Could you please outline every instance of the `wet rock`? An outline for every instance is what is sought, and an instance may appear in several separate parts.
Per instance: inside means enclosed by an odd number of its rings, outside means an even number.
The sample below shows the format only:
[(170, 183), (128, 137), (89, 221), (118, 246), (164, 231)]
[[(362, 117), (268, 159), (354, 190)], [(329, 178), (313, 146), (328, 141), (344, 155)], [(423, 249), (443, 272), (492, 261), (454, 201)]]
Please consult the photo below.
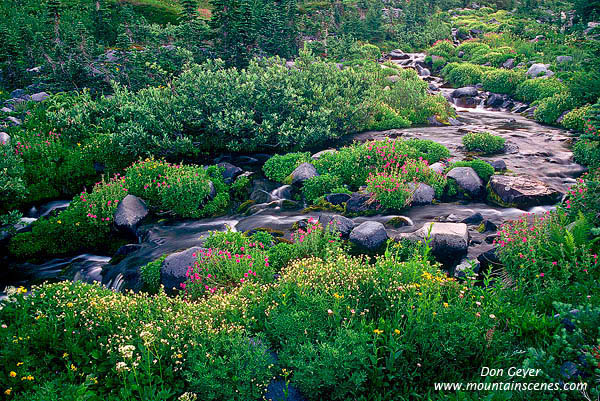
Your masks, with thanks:
[(293, 196), (294, 188), (290, 185), (286, 185), (279, 187), (272, 191), (271, 194), (273, 198), (284, 200), (291, 200)]
[(270, 202), (272, 198), (270, 193), (262, 189), (255, 189), (250, 195), (250, 200), (260, 204)]
[(497, 225), (489, 220), (484, 220), (482, 224), (477, 230), (483, 233), (486, 232), (496, 232), (498, 229)]
[(490, 198), (493, 202), (502, 206), (508, 207), (527, 208), (540, 205), (547, 205), (555, 203), (559, 201), (561, 197), (561, 193), (543, 182), (532, 176), (522, 174), (513, 176), (505, 175), (496, 175), (492, 176), (489, 183), (490, 193)]
[(388, 236), (384, 226), (381, 223), (373, 221), (367, 221), (354, 228), (350, 234), (349, 238), (352, 243), (362, 248), (372, 251), (379, 249), (386, 243)]
[(35, 102), (40, 102), (44, 100), (50, 96), (50, 95), (45, 92), (39, 92), (32, 95), (31, 96), (31, 100)]
[(11, 140), (11, 137), (5, 132), (0, 132), (0, 145), (9, 145)]
[(484, 219), (481, 213), (477, 212), (461, 221), (464, 223), (470, 225), (477, 225), (481, 223)]
[(485, 238), (485, 242), (489, 244), (492, 244), (497, 237), (498, 239), (498, 235), (496, 234), (490, 234), (492, 235), (487, 235)]
[(484, 252), (477, 257), (477, 260), (480, 264), (480, 271), (486, 271), (490, 269), (501, 265), (500, 259), (499, 259), (496, 248), (492, 248), (485, 252)]
[(455, 180), (460, 189), (461, 189), (472, 198), (476, 198), (482, 196), (484, 193), (484, 183), (474, 170), (470, 167), (456, 167), (449, 171), (447, 177)]
[(331, 216), (321, 215), (318, 221), (325, 227), (330, 224), (334, 227), (341, 233), (343, 238), (348, 238), (353, 229), (355, 228), (356, 224), (350, 219), (340, 215), (335, 215)]
[(566, 115), (570, 112), (570, 110), (566, 110), (568, 111), (564, 111), (557, 119), (556, 122), (557, 124), (561, 124)]
[(446, 167), (447, 166), (443, 163), (441, 162), (437, 162), (430, 165), (430, 169), (434, 171), (439, 174), (442, 174)]
[(564, 63), (568, 63), (574, 60), (572, 56), (557, 56), (556, 58), (556, 62), (560, 64)]
[(338, 151), (335, 149), (325, 149), (327, 150), (323, 150), (312, 155), (311, 157), (313, 160), (317, 160), (323, 156), (323, 155), (331, 153), (335, 153)]
[(452, 126), (461, 126), (464, 124), (455, 118), (449, 117), (448, 120), (449, 125)]
[(451, 94), (452, 98), (476, 97), (478, 95), (478, 91), (475, 87), (471, 86), (469, 87), (464, 87), (456, 89)]
[(114, 225), (118, 230), (132, 235), (137, 237), (137, 228), (139, 224), (148, 214), (148, 208), (143, 200), (133, 195), (127, 195), (119, 204), (114, 214)]
[(411, 206), (427, 205), (433, 203), (435, 196), (435, 190), (430, 186), (426, 184), (422, 183), (409, 183), (408, 185), (412, 193)]
[(531, 65), (526, 74), (531, 78), (544, 77), (550, 77), (554, 75), (554, 72), (549, 69), (549, 65), (538, 63)]
[(208, 181), (208, 185), (209, 189), (208, 199), (211, 200), (215, 198), (216, 194), (217, 194), (216, 189), (212, 181)]
[(26, 93), (24, 89), (16, 89), (12, 91), (9, 96), (13, 99), (17, 98), (21, 98), (26, 95)]
[(501, 159), (498, 159), (500, 160), (496, 160), (488, 163), (494, 168), (495, 171), (503, 171), (507, 170), (507, 167), (505, 162)]
[(513, 58), (509, 58), (503, 63), (502, 67), (506, 69), (513, 69), (515, 66), (515, 59)]
[(476, 276), (479, 272), (480, 264), (477, 260), (472, 260), (464, 259), (455, 267), (454, 271), (453, 276), (458, 279), (463, 279), (467, 278), (467, 272), (472, 271)]
[(319, 175), (316, 169), (313, 164), (307, 163), (302, 163), (292, 172), (291, 177), (291, 183), (295, 185), (300, 185), (305, 181), (309, 179)]
[(166, 257), (161, 266), (160, 273), (161, 282), (164, 286), (166, 290), (170, 292), (181, 289), (181, 284), (185, 282), (187, 278), (186, 275), (189, 267), (194, 265), (200, 254), (204, 249), (200, 247), (193, 247), (183, 251), (172, 254)]
[(438, 120), (436, 116), (431, 116), (427, 118), (428, 124), (431, 126), (438, 127), (442, 127), (446, 125), (444, 124)]
[(374, 209), (373, 205), (371, 202), (371, 196), (367, 194), (353, 193), (347, 201), (346, 206), (346, 211), (353, 214), (362, 213)]
[(245, 165), (245, 166), (258, 164), (259, 162), (260, 161), (256, 158), (249, 156), (241, 156), (237, 158), (236, 158), (235, 162), (240, 165)]
[(406, 54), (401, 50), (399, 49), (397, 49), (392, 51), (386, 56), (389, 58), (393, 60), (405, 60), (410, 59), (410, 55)]
[(412, 220), (408, 217), (404, 216), (395, 216), (386, 221), (384, 224), (385, 227), (394, 228), (399, 228), (407, 226), (413, 226), (414, 224)]
[(499, 94), (493, 93), (491, 93), (489, 97), (486, 100), (485, 104), (489, 107), (501, 107), (505, 101), (505, 96)]
[(430, 246), (434, 255), (441, 260), (451, 260), (465, 255), (467, 251), (469, 242), (469, 235), (466, 224), (462, 223), (452, 223), (426, 222), (423, 227), (414, 233), (420, 239), (430, 238)]
[(217, 166), (223, 168), (224, 170), (222, 174), (225, 183), (230, 184), (234, 182), (237, 177), (243, 173), (242, 169), (230, 163), (226, 162), (222, 162), (217, 164)]
[(332, 193), (334, 194), (329, 194), (325, 196), (325, 201), (334, 205), (341, 205), (341, 204), (346, 202), (351, 198), (351, 194), (341, 193)]

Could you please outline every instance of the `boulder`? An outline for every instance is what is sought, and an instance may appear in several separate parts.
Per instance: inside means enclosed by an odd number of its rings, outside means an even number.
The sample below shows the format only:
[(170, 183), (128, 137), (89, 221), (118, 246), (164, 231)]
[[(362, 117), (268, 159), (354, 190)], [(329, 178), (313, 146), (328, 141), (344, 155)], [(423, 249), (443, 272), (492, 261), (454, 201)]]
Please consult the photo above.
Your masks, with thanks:
[(174, 253), (166, 257), (162, 264), (160, 271), (161, 282), (167, 291), (172, 292), (173, 288), (177, 290), (181, 289), (181, 284), (185, 282), (187, 278), (186, 273), (188, 272), (188, 268), (193, 266), (204, 249), (200, 247), (193, 247), (177, 253)]
[(371, 196), (367, 194), (353, 193), (346, 203), (346, 212), (355, 214), (365, 212), (374, 209), (373, 205), (371, 202)]
[(0, 145), (9, 145), (11, 140), (11, 137), (5, 132), (0, 132)]
[(291, 185), (285, 185), (280, 187), (279, 187), (274, 190), (270, 193), (273, 198), (284, 200), (291, 200), (293, 195), (294, 189)]
[(119, 203), (114, 215), (114, 225), (118, 230), (132, 235), (137, 237), (137, 228), (139, 224), (148, 214), (148, 208), (143, 200), (133, 195), (128, 195)]
[(437, 162), (435, 163), (434, 163), (429, 166), (431, 170), (432, 170), (439, 174), (442, 174), (446, 167), (445, 163)]
[(433, 203), (435, 196), (435, 190), (430, 186), (426, 184), (422, 183), (409, 183), (408, 185), (412, 193), (411, 206), (425, 205)]
[(446, 125), (442, 122), (438, 120), (437, 116), (431, 116), (427, 118), (427, 121), (430, 126), (438, 127), (442, 127)]
[(463, 279), (467, 278), (466, 272), (470, 270), (476, 275), (479, 273), (480, 265), (479, 261), (475, 260), (471, 261), (467, 259), (464, 259), (455, 267), (453, 276), (458, 279)]
[(470, 225), (477, 225), (481, 223), (484, 219), (481, 213), (477, 212), (461, 221), (464, 223)]
[(550, 69), (549, 71), (549, 65), (538, 63), (534, 63), (536, 64), (531, 65), (526, 74), (531, 78), (544, 77), (550, 77), (554, 75), (554, 71), (553, 73)]
[(8, 118), (7, 116), (7, 120), (10, 126), (20, 126), (22, 123), (23, 122), (19, 119), (13, 116), (9, 116)]
[(494, 202), (502, 206), (508, 207), (527, 208), (539, 205), (547, 205), (555, 203), (559, 201), (562, 195), (560, 192), (534, 177), (523, 174), (518, 175), (496, 175), (492, 176), (489, 183), (490, 199)]
[(410, 55), (406, 54), (401, 50), (399, 49), (397, 49), (390, 52), (387, 57), (393, 60), (403, 60), (410, 59)]
[(372, 251), (379, 249), (386, 243), (388, 236), (383, 224), (373, 221), (367, 221), (354, 228), (350, 234), (349, 238), (352, 243), (362, 248)]
[(452, 126), (462, 126), (463, 124), (462, 122), (455, 118), (451, 117), (449, 117), (448, 120), (449, 125)]
[(505, 96), (499, 94), (493, 93), (491, 93), (488, 97), (485, 102), (486, 106), (496, 108), (501, 107), (504, 103), (506, 99)]
[(224, 170), (222, 174), (224, 179), (225, 183), (230, 184), (234, 182), (237, 177), (243, 173), (242, 169), (230, 163), (226, 162), (221, 162), (223, 163), (218, 163), (217, 166), (223, 168)]
[(312, 155), (311, 158), (314, 160), (316, 160), (320, 158), (324, 155), (330, 153), (335, 153), (338, 151), (335, 149), (326, 149)]
[(484, 193), (484, 184), (473, 168), (469, 167), (456, 167), (449, 171), (447, 177), (455, 180), (460, 189), (464, 191), (468, 195), (473, 198), (481, 197)]
[(341, 205), (341, 204), (346, 202), (351, 198), (351, 194), (341, 193), (333, 193), (325, 196), (325, 201), (334, 205)]
[(26, 93), (24, 89), (15, 89), (10, 93), (9, 97), (13, 99), (16, 98), (21, 98), (26, 95)]
[(503, 171), (507, 170), (507, 167), (505, 162), (501, 159), (497, 160), (495, 160), (489, 163), (494, 169), (496, 171)]
[(40, 102), (44, 100), (49, 97), (49, 96), (50, 95), (45, 92), (39, 92), (32, 95), (31, 96), (31, 100), (35, 102)]
[(426, 222), (422, 228), (418, 230), (413, 234), (420, 239), (430, 238), (430, 246), (434, 255), (439, 259), (444, 260), (452, 260), (463, 256), (467, 253), (469, 242), (469, 235), (466, 224), (462, 223), (452, 223)]
[(324, 227), (330, 224), (334, 227), (341, 233), (343, 238), (348, 238), (348, 237), (356, 225), (352, 220), (343, 216), (339, 215), (325, 216), (327, 215), (320, 215), (319, 221)]
[(478, 91), (475, 87), (471, 86), (469, 87), (464, 87), (456, 89), (452, 92), (451, 96), (454, 98), (475, 97), (478, 95)]
[(502, 67), (506, 69), (513, 69), (515, 66), (515, 59), (513, 58), (509, 58), (503, 63)]
[(9, 113), (13, 112), (13, 110), (7, 107), (2, 107), (0, 110), (0, 112), (5, 113)]
[(271, 202), (272, 198), (270, 193), (262, 189), (255, 189), (250, 195), (249, 199), (259, 204)]
[(303, 163), (297, 167), (291, 174), (291, 183), (295, 185), (300, 185), (305, 181), (311, 178), (315, 177), (319, 175), (316, 169), (313, 164), (307, 163)]
[(501, 265), (501, 263), (497, 253), (496, 248), (492, 248), (485, 252), (484, 252), (477, 257), (477, 260), (480, 264), (480, 271), (486, 271), (495, 266), (497, 267)]
[(459, 51), (457, 55), (460, 59), (461, 58), (464, 56), (465, 52), (463, 51)]
[(556, 61), (556, 62), (560, 64), (564, 63), (568, 63), (574, 60), (572, 56), (557, 56)]

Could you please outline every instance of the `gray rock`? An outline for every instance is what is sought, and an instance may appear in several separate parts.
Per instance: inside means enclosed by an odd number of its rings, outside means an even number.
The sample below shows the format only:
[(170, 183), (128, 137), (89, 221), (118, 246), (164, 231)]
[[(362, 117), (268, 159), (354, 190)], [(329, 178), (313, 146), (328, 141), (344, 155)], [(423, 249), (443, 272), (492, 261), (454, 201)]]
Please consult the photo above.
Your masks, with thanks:
[(208, 199), (210, 200), (214, 199), (214, 198), (216, 195), (217, 194), (216, 189), (212, 181), (208, 181), (209, 190)]
[(5, 132), (0, 132), (0, 145), (9, 145), (11, 140), (11, 137)]
[(531, 78), (544, 77), (550, 77), (554, 75), (554, 71), (553, 73), (550, 69), (549, 71), (549, 65), (538, 63), (531, 65), (526, 74)]
[(9, 123), (9, 125), (14, 126), (18, 126), (22, 125), (22, 121), (19, 119), (13, 116), (10, 116), (6, 118)]
[(464, 56), (465, 52), (463, 51), (459, 51), (457, 55), (460, 59), (461, 58)]
[(393, 60), (403, 60), (410, 59), (410, 55), (406, 54), (401, 50), (399, 49), (397, 49), (392, 51), (386, 56), (389, 58)]
[(26, 95), (26, 93), (24, 89), (15, 89), (10, 93), (9, 97), (13, 99), (17, 98), (21, 98)]
[(319, 175), (316, 169), (313, 164), (307, 163), (302, 163), (293, 171), (291, 175), (292, 179), (291, 183), (294, 185), (298, 185), (311, 178), (315, 177)]
[(462, 126), (463, 124), (463, 123), (456, 119), (452, 117), (449, 117), (448, 120), (448, 124), (449, 122), (450, 126)]
[(161, 282), (167, 291), (172, 292), (173, 289), (177, 290), (181, 289), (181, 284), (185, 282), (187, 278), (186, 273), (188, 272), (188, 268), (193, 267), (201, 253), (204, 249), (200, 247), (193, 247), (184, 251), (172, 254), (166, 257), (161, 266), (160, 273)]
[(442, 174), (446, 167), (445, 163), (437, 162), (429, 166), (431, 170), (432, 170), (439, 174)]
[(230, 163), (224, 162), (222, 163), (218, 163), (217, 166), (223, 168), (224, 170), (222, 174), (224, 179), (225, 183), (230, 184), (234, 182), (237, 177), (243, 173), (242, 169)]
[(331, 153), (335, 153), (338, 151), (335, 149), (325, 149), (327, 150), (323, 150), (312, 155), (311, 158), (314, 160), (316, 160), (322, 157), (323, 155)]
[(365, 212), (375, 208), (371, 202), (371, 196), (367, 194), (353, 193), (347, 201), (346, 206), (346, 211), (353, 214)]
[(431, 73), (429, 69), (425, 68), (421, 68), (418, 72), (418, 75), (422, 77), (427, 77), (431, 76)]
[(32, 95), (31, 96), (31, 100), (35, 102), (40, 102), (44, 100), (49, 97), (49, 96), (50, 95), (45, 92), (39, 92)]
[(494, 169), (496, 171), (503, 171), (507, 170), (507, 167), (505, 162), (501, 159), (497, 160), (496, 160), (489, 163)]
[(484, 193), (484, 183), (474, 170), (470, 167), (455, 167), (448, 173), (447, 177), (455, 180), (460, 189), (461, 189), (472, 198), (476, 198), (482, 196)]
[(356, 225), (352, 220), (343, 216), (339, 215), (335, 215), (331, 216), (321, 215), (319, 221), (324, 227), (330, 224), (338, 230), (342, 235), (342, 237), (347, 238), (350, 234)]
[(346, 202), (351, 198), (351, 194), (341, 193), (333, 193), (325, 196), (325, 201), (334, 205), (341, 205), (341, 204)]
[(453, 259), (466, 254), (469, 243), (469, 235), (466, 224), (462, 223), (452, 223), (426, 222), (424, 226), (414, 234), (421, 239), (430, 238), (430, 246), (434, 255), (443, 260)]
[(471, 86), (469, 87), (464, 87), (456, 89), (452, 92), (451, 96), (454, 98), (475, 97), (478, 95), (478, 91), (475, 87)]
[(491, 93), (486, 100), (485, 104), (489, 107), (493, 107), (497, 108), (502, 106), (506, 99), (505, 96), (499, 94), (493, 93)]
[(5, 113), (11, 113), (13, 110), (7, 107), (2, 107), (0, 110), (0, 112)]
[(442, 127), (446, 125), (444, 124), (438, 120), (436, 116), (431, 116), (427, 118), (428, 124), (431, 126), (438, 127)]
[(373, 221), (366, 221), (359, 225), (358, 227), (354, 228), (350, 234), (349, 238), (352, 243), (362, 248), (372, 251), (379, 249), (386, 243), (388, 236), (384, 226), (381, 223)]
[(502, 67), (506, 69), (513, 69), (515, 66), (515, 59), (513, 58), (509, 58), (503, 63)]
[(409, 183), (408, 186), (412, 192), (412, 196), (411, 205), (414, 206), (425, 205), (433, 203), (435, 196), (435, 190), (430, 186), (426, 184), (422, 183)]
[(125, 233), (137, 236), (137, 228), (139, 224), (148, 214), (148, 208), (143, 200), (133, 195), (127, 195), (119, 204), (114, 214), (114, 224), (117, 229)]
[(274, 190), (271, 192), (271, 196), (276, 199), (287, 200), (291, 200), (294, 192), (294, 188), (290, 185), (285, 185), (280, 187), (279, 187)]
[(556, 61), (556, 62), (560, 64), (564, 63), (568, 63), (574, 60), (572, 56), (557, 56)]
[(483, 31), (479, 29), (470, 29), (469, 31), (471, 35), (475, 36), (483, 34)]
[(564, 111), (557, 119), (556, 122), (557, 124), (561, 124), (564, 119), (564, 117), (572, 110), (566, 110), (568, 111)]
[(562, 195), (560, 192), (543, 182), (532, 176), (522, 174), (520, 175), (496, 175), (492, 176), (489, 183), (490, 191), (493, 196), (490, 197), (493, 202), (505, 206), (521, 208), (527, 208), (540, 205), (548, 205), (553, 204), (559, 201)]
[(249, 199), (254, 201), (259, 204), (263, 203), (267, 203), (271, 201), (272, 199), (271, 194), (268, 192), (262, 189), (255, 189), (250, 195)]
[(476, 275), (478, 274), (480, 269), (480, 265), (479, 261), (475, 260), (471, 261), (467, 259), (464, 259), (455, 267), (453, 276), (458, 279), (463, 279), (467, 278), (466, 271), (471, 271)]
[(404, 216), (395, 216), (384, 222), (384, 226), (390, 228), (398, 228), (408, 226), (414, 226), (414, 224), (412, 220), (408, 217)]

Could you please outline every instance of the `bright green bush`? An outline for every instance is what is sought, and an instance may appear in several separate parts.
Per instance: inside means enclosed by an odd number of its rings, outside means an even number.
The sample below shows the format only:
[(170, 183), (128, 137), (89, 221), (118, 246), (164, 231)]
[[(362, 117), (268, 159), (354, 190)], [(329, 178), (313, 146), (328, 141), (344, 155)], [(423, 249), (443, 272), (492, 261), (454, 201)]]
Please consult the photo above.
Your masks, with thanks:
[(431, 47), (427, 51), (428, 54), (437, 56), (442, 57), (448, 60), (453, 58), (456, 54), (455, 45), (454, 47), (453, 43), (447, 40), (442, 40), (437, 42)]
[(456, 50), (457, 54), (460, 51), (464, 52), (463, 59), (468, 61), (476, 54), (485, 54), (491, 50), (488, 44), (473, 40), (469, 40), (471, 41), (466, 41), (457, 46)]
[(161, 280), (160, 277), (160, 272), (163, 262), (167, 255), (165, 255), (145, 265), (140, 267), (139, 273), (145, 290), (154, 294), (159, 292)]
[(581, 139), (576, 142), (573, 148), (574, 157), (576, 162), (587, 166), (590, 168), (595, 168), (600, 167), (600, 142)]
[(587, 114), (590, 109), (590, 105), (579, 107), (574, 109), (565, 115), (561, 123), (563, 127), (579, 132), (583, 132), (585, 128), (586, 118)]
[(17, 153), (10, 145), (4, 145), (0, 144), (0, 177), (0, 214), (6, 212), (17, 205), (24, 200), (27, 194), (24, 178), (25, 171), (22, 158)]
[(308, 203), (313, 203), (319, 198), (325, 195), (331, 193), (335, 189), (342, 186), (342, 181), (339, 177), (328, 174), (324, 174), (309, 179), (303, 182), (302, 191)]
[(444, 67), (441, 72), (445, 79), (455, 86), (460, 87), (473, 85), (481, 83), (484, 70), (482, 67), (474, 64), (466, 63), (450, 63)]
[(263, 166), (263, 170), (267, 178), (277, 182), (283, 182), (300, 164), (311, 161), (310, 152), (298, 153), (289, 153), (282, 155), (275, 155), (268, 159)]
[(468, 151), (479, 151), (485, 154), (492, 154), (500, 152), (504, 149), (505, 141), (503, 137), (486, 132), (480, 133), (468, 133), (462, 137), (462, 141), (465, 147)]
[(566, 111), (570, 110), (573, 106), (573, 101), (569, 93), (563, 92), (540, 100), (534, 113), (534, 118), (538, 121), (548, 124), (556, 124), (558, 118)]
[(515, 97), (519, 100), (526, 102), (532, 102), (539, 100), (561, 93), (567, 92), (567, 87), (561, 82), (553, 77), (545, 79), (541, 78), (531, 79), (527, 79), (520, 84), (518, 86), (515, 93)]
[(525, 79), (525, 75), (520, 71), (501, 69), (495, 69), (484, 72), (482, 76), (482, 82), (484, 90), (492, 92), (511, 95), (515, 93), (516, 89), (519, 85)]

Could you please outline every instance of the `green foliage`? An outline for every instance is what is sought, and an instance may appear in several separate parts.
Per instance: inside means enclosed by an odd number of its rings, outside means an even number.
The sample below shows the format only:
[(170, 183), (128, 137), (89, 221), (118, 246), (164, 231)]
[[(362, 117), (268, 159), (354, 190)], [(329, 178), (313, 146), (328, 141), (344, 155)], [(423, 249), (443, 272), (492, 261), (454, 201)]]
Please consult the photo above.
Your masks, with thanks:
[(520, 71), (500, 69), (493, 69), (483, 73), (482, 78), (482, 83), (485, 90), (497, 93), (513, 95), (521, 82), (525, 80), (525, 75)]
[(432, 47), (428, 49), (427, 54), (434, 55), (448, 59), (455, 57), (456, 53), (456, 49), (454, 45), (450, 41), (446, 40), (442, 40), (435, 43)]
[(4, 145), (0, 144), (0, 154), (2, 157), (0, 160), (0, 205), (0, 214), (6, 212), (20, 203), (20, 201), (24, 200), (27, 194), (27, 190), (24, 179), (25, 171), (22, 158), (19, 155), (19, 144), (16, 151), (12, 149), (9, 145)]
[(563, 127), (579, 132), (583, 132), (586, 126), (587, 113), (590, 111), (590, 105), (579, 107), (574, 109), (565, 115), (561, 123)]
[(296, 153), (289, 153), (282, 155), (275, 155), (268, 159), (263, 166), (263, 170), (267, 178), (277, 182), (283, 182), (300, 164), (311, 161), (310, 152), (298, 152)]
[(160, 271), (163, 262), (167, 255), (165, 255), (145, 265), (140, 267), (139, 273), (145, 289), (150, 293), (155, 294), (160, 290), (160, 285), (161, 281), (160, 276)]
[(535, 79), (528, 79), (522, 82), (517, 88), (515, 94), (516, 99), (526, 102), (532, 102), (562, 93), (567, 92), (567, 87), (561, 82), (553, 77), (551, 78), (543, 79), (539, 78)]
[(324, 174), (309, 179), (303, 182), (302, 191), (308, 203), (314, 203), (319, 198), (342, 186), (342, 181), (339, 177), (328, 174)]
[(444, 67), (441, 72), (445, 79), (457, 87), (463, 87), (477, 84), (482, 82), (482, 79), (484, 70), (480, 66), (468, 63), (450, 63)]
[(492, 154), (500, 152), (504, 149), (505, 141), (503, 137), (486, 132), (480, 133), (468, 133), (462, 137), (462, 141), (465, 147), (468, 151), (478, 151), (484, 154)]
[(455, 167), (471, 167), (484, 182), (488, 182), (490, 178), (494, 173), (494, 168), (488, 163), (479, 159), (475, 159), (470, 161), (460, 161), (452, 163), (446, 170), (449, 170)]
[(574, 157), (576, 162), (587, 166), (590, 168), (595, 168), (600, 167), (600, 141), (592, 141), (585, 139), (581, 139), (576, 142), (573, 148)]
[(534, 118), (538, 121), (548, 124), (556, 124), (559, 117), (566, 111), (570, 110), (573, 106), (573, 100), (569, 93), (562, 92), (549, 97), (547, 97), (539, 101), (536, 109), (534, 113)]
[(251, 179), (246, 176), (240, 176), (235, 180), (231, 186), (232, 197), (237, 200), (243, 201), (247, 199), (249, 192), (251, 184)]

